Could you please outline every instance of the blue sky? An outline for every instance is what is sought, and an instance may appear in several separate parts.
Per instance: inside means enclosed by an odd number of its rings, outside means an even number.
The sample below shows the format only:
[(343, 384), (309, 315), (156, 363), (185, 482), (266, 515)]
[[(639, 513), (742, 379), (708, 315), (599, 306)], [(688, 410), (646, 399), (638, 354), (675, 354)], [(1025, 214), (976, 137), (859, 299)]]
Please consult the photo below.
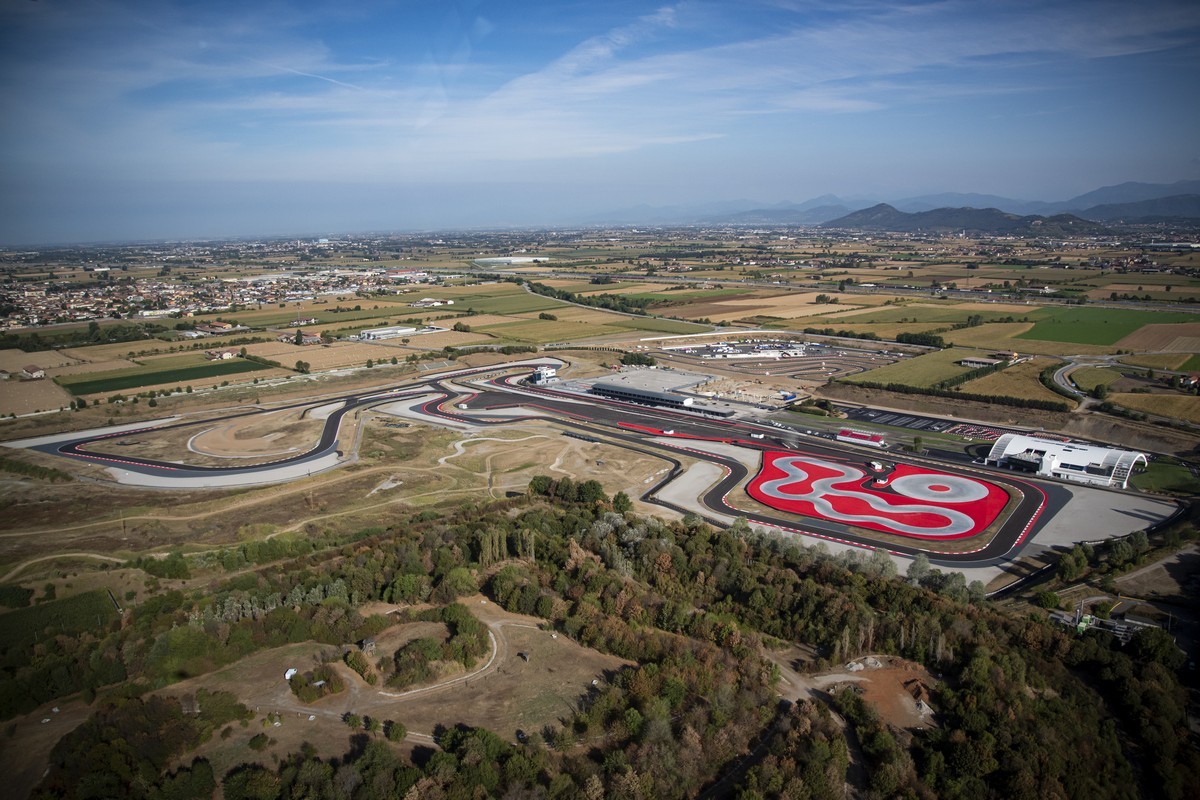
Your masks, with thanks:
[(762, 203), (802, 201), (824, 193), (885, 199), (942, 191), (980, 192), (1053, 201), (1122, 181), (1170, 182), (1200, 175), (1200, 4), (1187, 1), (913, 2), (754, 0), (668, 3), (489, 0), (298, 2), (8, 0), (0, 4), (0, 202), (0, 243), (9, 244), (571, 223), (614, 209), (746, 199)]

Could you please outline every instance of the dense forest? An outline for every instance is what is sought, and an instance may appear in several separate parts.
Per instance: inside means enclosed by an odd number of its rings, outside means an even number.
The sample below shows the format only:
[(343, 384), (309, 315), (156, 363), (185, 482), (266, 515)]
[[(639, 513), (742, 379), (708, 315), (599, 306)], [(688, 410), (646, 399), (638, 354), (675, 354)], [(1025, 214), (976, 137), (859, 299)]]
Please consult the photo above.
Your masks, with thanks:
[[(998, 610), (959, 574), (921, 568), (899, 577), (890, 558), (863, 551), (841, 555), (737, 524), (723, 531), (692, 517), (674, 523), (633, 515), (623, 493), (610, 500), (598, 485), (538, 477), (526, 496), (398, 518), (392, 527), (355, 534), (250, 544), (183, 560), (182, 569), (216, 575), (211, 587), (193, 592), (163, 591), (96, 629), (84, 626), (29, 632), (36, 645), (3, 651), (0, 709), (8, 717), (80, 689), (95, 706), (91, 720), (58, 743), (36, 797), (208, 798), (220, 783), (226, 798), (660, 798), (836, 798), (849, 781), (861, 796), (929, 798), (1185, 798), (1200, 782), (1200, 758), (1188, 734), (1182, 652), (1158, 629), (1138, 635), (1125, 647), (1103, 632), (1076, 637), (1040, 615), (1016, 616)], [(329, 761), (307, 747), (278, 762), (253, 758), (221, 775), (187, 753), (216, 730), (250, 714), (231, 698), (205, 698), (222, 711), (202, 725), (153, 691), (267, 648), (309, 640), (343, 646), (377, 635), (396, 619), (359, 613), (364, 603), (380, 600), (414, 607), (402, 618), (443, 622), (450, 635), (350, 664), (359, 673), (400, 687), (422, 680), (432, 659), (474, 663), (487, 650), (483, 627), (457, 599), (480, 592), (510, 611), (533, 615), (575, 642), (634, 662), (582, 696), (575, 711), (515, 745), (498, 732), (448, 725), (436, 730), (436, 747), (420, 745), (409, 756), (388, 740), (403, 736), (402, 719), (383, 738), (358, 733), (345, 757)], [(782, 704), (773, 654), (797, 642), (811, 647), (819, 657), (801, 668), (816, 671), (868, 653), (902, 655), (942, 677), (930, 698), (938, 725), (922, 732), (891, 728), (853, 691)]]

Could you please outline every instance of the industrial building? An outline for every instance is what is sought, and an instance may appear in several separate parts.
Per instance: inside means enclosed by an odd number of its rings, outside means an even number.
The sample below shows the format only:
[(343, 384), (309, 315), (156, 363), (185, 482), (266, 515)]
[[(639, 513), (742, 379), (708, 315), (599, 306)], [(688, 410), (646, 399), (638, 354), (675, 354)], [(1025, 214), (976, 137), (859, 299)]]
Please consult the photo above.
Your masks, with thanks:
[(369, 341), (372, 340), (384, 340), (409, 336), (416, 333), (418, 329), (414, 327), (409, 327), (396, 326), (362, 330), (358, 336), (359, 340)]
[(611, 398), (648, 405), (672, 408), (690, 408), (694, 402), (693, 398), (671, 393), (606, 382), (596, 382), (591, 389), (592, 393)]
[(1019, 434), (1005, 434), (997, 439), (986, 458), (986, 464), (1057, 478), (1109, 487), (1126, 488), (1129, 477), (1138, 463), (1147, 465), (1147, 456), (1143, 453), (1099, 446), (1043, 439)]

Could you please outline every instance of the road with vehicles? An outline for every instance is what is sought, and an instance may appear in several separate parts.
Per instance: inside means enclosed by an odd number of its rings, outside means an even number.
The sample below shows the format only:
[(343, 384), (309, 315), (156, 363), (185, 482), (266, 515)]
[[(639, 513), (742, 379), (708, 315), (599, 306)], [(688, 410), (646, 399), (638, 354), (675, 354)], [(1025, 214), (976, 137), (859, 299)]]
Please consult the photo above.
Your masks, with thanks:
[[(200, 466), (136, 457), (121, 451), (120, 441), (152, 431), (166, 431), (214, 424), (214, 419), (36, 440), (9, 444), (104, 466), (123, 473), (129, 482), (163, 487), (234, 486), (289, 480), (345, 462), (337, 447), (341, 424), (347, 414), (399, 402), (430, 422), (487, 426), (537, 419), (551, 421), (569, 435), (665, 460), (671, 467), (665, 476), (642, 495), (642, 499), (686, 514), (697, 512), (658, 497), (661, 490), (685, 472), (685, 460), (703, 460), (721, 467), (726, 474), (697, 499), (712, 515), (700, 514), (716, 524), (741, 516), (749, 522), (864, 548), (878, 548), (907, 557), (924, 552), (933, 563), (963, 567), (989, 566), (1012, 560), (1038, 529), (1065, 505), (1070, 495), (1063, 487), (983, 470), (965, 464), (936, 463), (936, 470), (953, 482), (984, 480), (1004, 487), (1013, 499), (1001, 520), (980, 539), (978, 548), (961, 543), (956, 552), (937, 551), (920, 539), (897, 536), (875, 537), (870, 530), (829, 519), (782, 512), (749, 501), (735, 508), (728, 495), (753, 477), (747, 465), (736, 458), (702, 449), (705, 442), (717, 442), (765, 453), (783, 453), (861, 468), (881, 454), (834, 441), (831, 434), (804, 430), (772, 421), (713, 418), (697, 412), (675, 411), (606, 399), (563, 389), (525, 385), (523, 380), (535, 366), (563, 367), (560, 359), (541, 359), (427, 375), (382, 391), (352, 393), (287, 405), (287, 409), (339, 406), (327, 416), (317, 443), (307, 451), (268, 463), (238, 466)], [(221, 419), (232, 419), (268, 411), (236, 411)], [(887, 461), (896, 462), (895, 453), (886, 453)]]

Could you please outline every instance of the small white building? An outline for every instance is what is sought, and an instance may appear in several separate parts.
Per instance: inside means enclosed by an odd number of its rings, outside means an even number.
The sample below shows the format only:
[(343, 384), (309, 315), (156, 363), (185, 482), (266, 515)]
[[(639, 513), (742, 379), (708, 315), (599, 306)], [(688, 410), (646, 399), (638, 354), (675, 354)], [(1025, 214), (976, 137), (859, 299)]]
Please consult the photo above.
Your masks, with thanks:
[(1093, 445), (1058, 441), (1017, 434), (1005, 434), (997, 439), (986, 458), (986, 464), (1034, 473), (1044, 476), (1109, 487), (1126, 488), (1129, 477), (1138, 462), (1144, 466), (1148, 463), (1147, 456), (1143, 453)]
[(533, 385), (543, 385), (558, 381), (557, 372), (557, 368), (546, 366), (539, 366), (534, 371), (530, 377), (530, 383)]

